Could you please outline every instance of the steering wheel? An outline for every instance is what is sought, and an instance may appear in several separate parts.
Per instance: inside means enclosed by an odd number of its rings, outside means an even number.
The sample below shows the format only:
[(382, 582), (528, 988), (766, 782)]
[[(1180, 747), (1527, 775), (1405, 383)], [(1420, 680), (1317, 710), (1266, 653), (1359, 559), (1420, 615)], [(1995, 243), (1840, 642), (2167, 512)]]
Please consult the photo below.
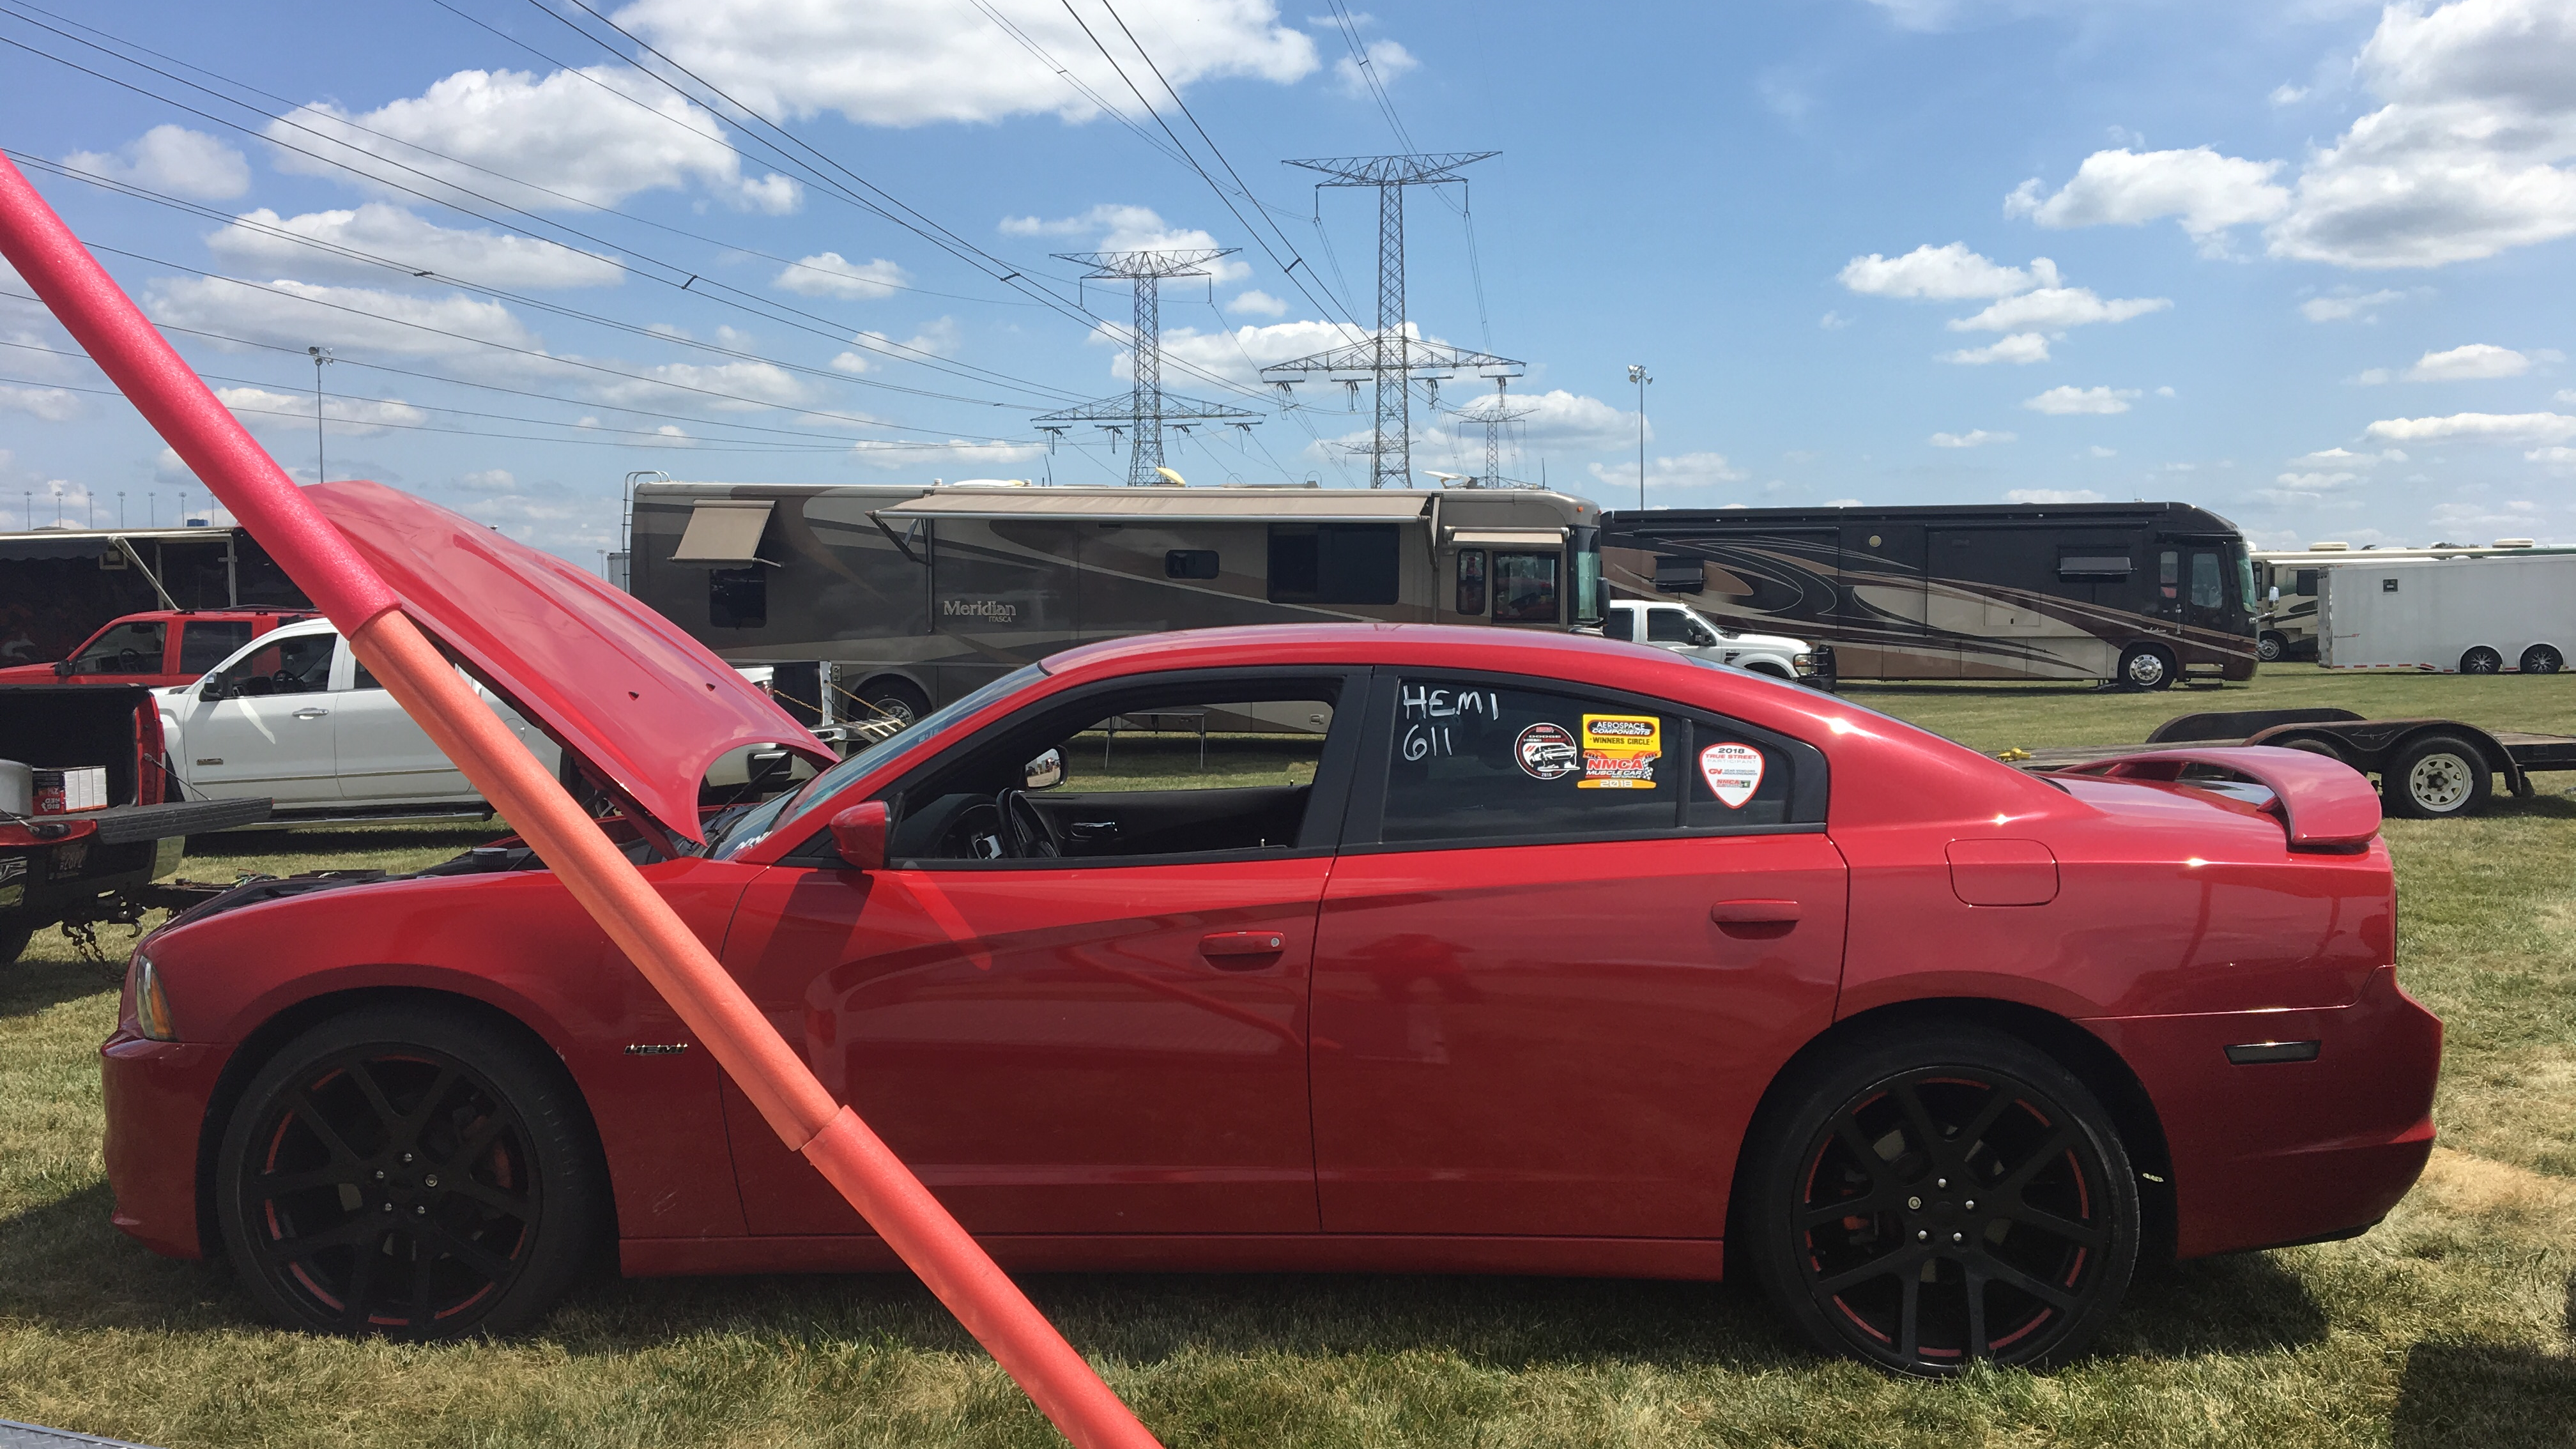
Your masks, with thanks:
[(116, 654), (117, 673), (136, 673), (144, 671), (144, 657), (139, 651), (131, 648), (122, 648)]
[(301, 692), (303, 682), (300, 676), (284, 667), (272, 672), (270, 679), (273, 693)]
[(1001, 816), (1008, 852), (1014, 858), (1051, 858), (1063, 855), (1062, 847), (1046, 817), (1029, 801), (1025, 790), (1015, 788), (1002, 791), (996, 798), (996, 806)]

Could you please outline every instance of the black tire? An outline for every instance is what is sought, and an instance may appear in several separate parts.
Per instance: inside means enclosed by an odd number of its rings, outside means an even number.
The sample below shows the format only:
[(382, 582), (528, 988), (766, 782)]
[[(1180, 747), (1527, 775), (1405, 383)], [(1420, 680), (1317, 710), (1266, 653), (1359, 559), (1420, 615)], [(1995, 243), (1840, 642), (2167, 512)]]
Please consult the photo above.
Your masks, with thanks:
[(2264, 631), (2259, 635), (2256, 650), (2257, 660), (2262, 663), (2275, 663), (2285, 658), (2288, 651), (2288, 643), (2285, 636), (2275, 631)]
[(2170, 688), (2179, 671), (2172, 653), (2159, 645), (2133, 645), (2122, 652), (2117, 667), (2117, 682), (2128, 688), (2138, 690), (2162, 690)]
[(2476, 646), (2464, 652), (2459, 664), (2459, 672), (2463, 674), (2494, 674), (2500, 672), (2502, 665), (2501, 655), (2495, 650), (2485, 646)]
[(13, 964), (21, 957), (30, 943), (37, 926), (31, 921), (0, 918), (0, 966)]
[(1969, 1023), (1918, 1026), (1865, 1039), (1800, 1071), (1750, 1144), (1739, 1223), (1749, 1268), (1779, 1311), (1819, 1346), (1901, 1375), (1944, 1378), (1979, 1357), (2004, 1365), (2043, 1366), (2080, 1354), (2114, 1315), (2131, 1281), (2140, 1242), (2141, 1211), (2133, 1171), (2112, 1120), (2087, 1088), (2057, 1061), (2017, 1038)]
[(2538, 644), (2525, 650), (2519, 660), (2519, 671), (2526, 674), (2554, 674), (2562, 670), (2564, 662), (2560, 652), (2553, 647), (2545, 644)]
[(2293, 739), (2266, 741), (2272, 747), (2296, 750), (2321, 756), (2345, 763), (2349, 761), (2343, 750), (2330, 740), (2317, 737), (2301, 737)]
[(295, 1038), (253, 1077), (224, 1132), (214, 1173), (222, 1239), (240, 1281), (272, 1316), (290, 1328), (421, 1341), (513, 1332), (556, 1304), (602, 1240), (608, 1192), (588, 1119), (559, 1067), (494, 1025), (454, 1009), (378, 1006), (330, 1019)]
[(2484, 809), (2491, 795), (2493, 767), (2479, 747), (2462, 737), (2434, 734), (2411, 739), (2382, 770), (2381, 792), (2384, 812), (2390, 816), (2415, 819), (2447, 819), (2476, 814)]
[(856, 694), (867, 704), (899, 719), (907, 729), (930, 711), (930, 701), (924, 692), (907, 680), (892, 675), (868, 680)]

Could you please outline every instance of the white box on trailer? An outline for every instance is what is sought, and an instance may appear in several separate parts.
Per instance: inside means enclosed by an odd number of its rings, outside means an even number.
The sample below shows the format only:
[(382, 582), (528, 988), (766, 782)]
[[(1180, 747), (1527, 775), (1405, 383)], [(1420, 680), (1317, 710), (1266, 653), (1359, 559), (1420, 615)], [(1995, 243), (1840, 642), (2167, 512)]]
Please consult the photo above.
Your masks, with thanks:
[(2525, 556), (2370, 562), (2365, 555), (2320, 571), (2319, 663), (2328, 668), (2475, 673), (2560, 671), (2576, 647), (2576, 553)]

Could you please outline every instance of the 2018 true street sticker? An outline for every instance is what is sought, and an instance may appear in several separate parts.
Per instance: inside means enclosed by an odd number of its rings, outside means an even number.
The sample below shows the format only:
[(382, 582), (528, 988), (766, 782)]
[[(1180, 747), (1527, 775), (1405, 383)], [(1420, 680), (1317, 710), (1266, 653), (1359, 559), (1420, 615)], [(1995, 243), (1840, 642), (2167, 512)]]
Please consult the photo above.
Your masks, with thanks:
[(1719, 743), (1700, 751), (1699, 766), (1704, 780), (1717, 799), (1731, 809), (1740, 809), (1757, 791), (1764, 772), (1764, 760), (1758, 749), (1739, 743)]

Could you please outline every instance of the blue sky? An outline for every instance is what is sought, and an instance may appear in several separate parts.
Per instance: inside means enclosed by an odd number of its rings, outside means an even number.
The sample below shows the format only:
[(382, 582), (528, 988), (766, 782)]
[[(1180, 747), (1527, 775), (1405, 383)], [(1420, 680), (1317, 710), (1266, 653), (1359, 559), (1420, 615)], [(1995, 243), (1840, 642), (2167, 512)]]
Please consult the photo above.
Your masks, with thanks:
[[(1032, 414), (1125, 388), (1121, 327), (1129, 303), (1051, 252), (1232, 245), (1215, 278), (1166, 284), (1166, 387), (1260, 411), (1258, 427), (1176, 439), (1169, 460), (1193, 481), (1367, 478), (1337, 445), (1365, 437), (1367, 397), (1313, 384), (1282, 410), (1255, 370), (1336, 341), (1335, 319), (1373, 320), (1375, 209), (1369, 192), (1317, 191), (1282, 158), (1493, 149), (1464, 187), (1410, 201), (1410, 321), (1422, 335), (1527, 361), (1503, 471), (1632, 507), (1638, 495), (1635, 362), (1649, 367), (1647, 499), (1663, 507), (2180, 497), (2232, 515), (2263, 543), (2575, 540), (2576, 398), (2567, 276), (2576, 206), (2576, 10), (2571, 0), (2460, 0), (2444, 6), (1819, 0), (1775, 5), (1287, 5), (1251, 0), (638, 1), (591, 15), (520, 0), (58, 6), (0, 10), (0, 134), (107, 264), (176, 338), (291, 471), (314, 476), (312, 345), (343, 359), (325, 373), (328, 471), (407, 486), (586, 564), (611, 544), (626, 470), (741, 482), (1124, 476), (1104, 437), (1076, 429), (1050, 454)], [(0, 298), (0, 518), (169, 520), (189, 479), (37, 308)], [(1416, 469), (1479, 470), (1483, 435), (1416, 398)], [(1130, 79), (1226, 190), (1230, 163), (1268, 216), (1179, 161)], [(701, 81), (785, 126), (781, 136), (710, 113)]]

